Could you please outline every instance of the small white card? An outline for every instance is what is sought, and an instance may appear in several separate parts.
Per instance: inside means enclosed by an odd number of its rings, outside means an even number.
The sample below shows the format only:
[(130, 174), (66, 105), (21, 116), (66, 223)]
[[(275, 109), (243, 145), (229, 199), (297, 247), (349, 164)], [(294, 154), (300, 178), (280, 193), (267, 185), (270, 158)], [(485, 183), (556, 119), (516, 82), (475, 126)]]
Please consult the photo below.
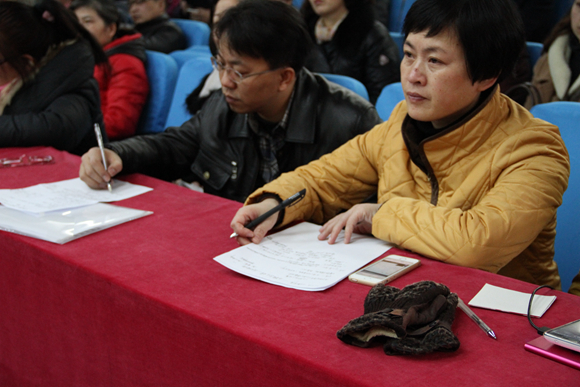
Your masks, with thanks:
[[(483, 287), (473, 298), (468, 304), (472, 306), (511, 313), (526, 315), (531, 294), (516, 291), (495, 286), (486, 283)], [(546, 296), (535, 294), (530, 314), (535, 317), (541, 317), (553, 303), (556, 300), (556, 296)]]

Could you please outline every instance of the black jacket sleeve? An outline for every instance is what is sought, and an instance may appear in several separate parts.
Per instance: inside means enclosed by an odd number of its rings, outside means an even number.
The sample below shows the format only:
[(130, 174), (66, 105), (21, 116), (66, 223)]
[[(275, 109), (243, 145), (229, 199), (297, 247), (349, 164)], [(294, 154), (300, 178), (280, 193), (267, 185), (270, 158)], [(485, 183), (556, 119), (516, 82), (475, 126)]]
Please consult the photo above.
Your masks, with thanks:
[(190, 174), (190, 168), (198, 153), (200, 140), (199, 133), (203, 117), (203, 111), (201, 111), (180, 127), (171, 127), (160, 133), (132, 137), (121, 141), (109, 143), (107, 147), (111, 149), (121, 157), (123, 164), (123, 173), (142, 173), (165, 180), (173, 180)]

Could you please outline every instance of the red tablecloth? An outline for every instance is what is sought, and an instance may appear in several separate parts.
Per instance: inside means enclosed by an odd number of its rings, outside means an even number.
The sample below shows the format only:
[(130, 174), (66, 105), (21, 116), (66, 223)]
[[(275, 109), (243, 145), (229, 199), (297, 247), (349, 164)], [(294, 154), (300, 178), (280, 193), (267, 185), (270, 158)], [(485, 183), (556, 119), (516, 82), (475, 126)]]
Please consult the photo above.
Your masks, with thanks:
[[(324, 292), (306, 292), (275, 286), (242, 276), (216, 263), (212, 258), (237, 246), (230, 238), (229, 222), (241, 204), (196, 192), (141, 175), (129, 175), (125, 180), (151, 187), (155, 190), (117, 204), (151, 211), (155, 214), (60, 245), (0, 231), (0, 386), (373, 386), (579, 386), (580, 371), (525, 351), (524, 344), (538, 336), (523, 316), (475, 308), (475, 312), (497, 333), (498, 341), (490, 339), (459, 309), (452, 328), (462, 344), (458, 351), (417, 357), (390, 357), (383, 354), (381, 347), (363, 349), (347, 345), (336, 339), (336, 332), (350, 320), (362, 314), (363, 300), (370, 288), (345, 280)], [(424, 279), (443, 283), (467, 302), (487, 283), (530, 293), (536, 286), (474, 269), (453, 266), (423, 258), (421, 267), (391, 283), (398, 288)], [(18, 188), (77, 177), (80, 158), (49, 148), (24, 148), (26, 154), (54, 155), (55, 164), (17, 168), (0, 168), (0, 188)], [(580, 317), (580, 297), (552, 290), (559, 298), (541, 319), (536, 319), (537, 325), (555, 327)], [(22, 149), (0, 149), (0, 158), (24, 153)]]

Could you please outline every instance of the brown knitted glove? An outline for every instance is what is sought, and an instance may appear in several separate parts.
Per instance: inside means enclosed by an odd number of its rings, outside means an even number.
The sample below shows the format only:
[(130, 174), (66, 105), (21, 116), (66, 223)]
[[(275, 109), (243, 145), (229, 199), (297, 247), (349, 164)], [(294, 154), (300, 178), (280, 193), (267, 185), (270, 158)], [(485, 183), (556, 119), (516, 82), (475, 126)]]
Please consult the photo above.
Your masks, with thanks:
[(456, 351), (459, 347), (459, 342), (450, 329), (454, 318), (458, 300), (456, 294), (450, 292), (447, 286), (430, 281), (422, 281), (407, 286), (401, 290), (387, 285), (379, 284), (371, 288), (365, 300), (364, 307), (364, 315), (351, 321), (336, 333), (338, 338), (346, 343), (362, 347), (368, 347), (382, 342), (385, 353), (389, 355), (404, 354), (421, 354), (436, 351)]

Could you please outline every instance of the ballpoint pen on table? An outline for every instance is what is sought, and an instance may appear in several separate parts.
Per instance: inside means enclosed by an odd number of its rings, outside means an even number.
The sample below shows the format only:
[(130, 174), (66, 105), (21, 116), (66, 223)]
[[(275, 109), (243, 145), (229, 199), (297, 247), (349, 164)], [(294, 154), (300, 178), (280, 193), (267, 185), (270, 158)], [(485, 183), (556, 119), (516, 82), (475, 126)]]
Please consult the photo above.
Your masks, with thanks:
[(458, 299), (458, 307), (470, 317), (484, 332), (492, 338), (497, 340), (497, 338), (495, 334), (477, 315), (459, 298)]
[[(276, 213), (287, 207), (292, 205), (304, 198), (306, 192), (306, 188), (302, 190), (283, 201), (275, 207), (256, 218), (246, 225), (244, 226), (249, 229), (253, 229), (275, 213)], [(230, 239), (238, 236), (239, 235), (235, 232), (230, 235)]]
[[(94, 127), (94, 129), (96, 134), (98, 145), (100, 149), (102, 160), (105, 170), (107, 170), (108, 169), (105, 156), (104, 147), (102, 136), (99, 124), (95, 122)], [(112, 188), (110, 180), (107, 184), (108, 189), (112, 194)]]

